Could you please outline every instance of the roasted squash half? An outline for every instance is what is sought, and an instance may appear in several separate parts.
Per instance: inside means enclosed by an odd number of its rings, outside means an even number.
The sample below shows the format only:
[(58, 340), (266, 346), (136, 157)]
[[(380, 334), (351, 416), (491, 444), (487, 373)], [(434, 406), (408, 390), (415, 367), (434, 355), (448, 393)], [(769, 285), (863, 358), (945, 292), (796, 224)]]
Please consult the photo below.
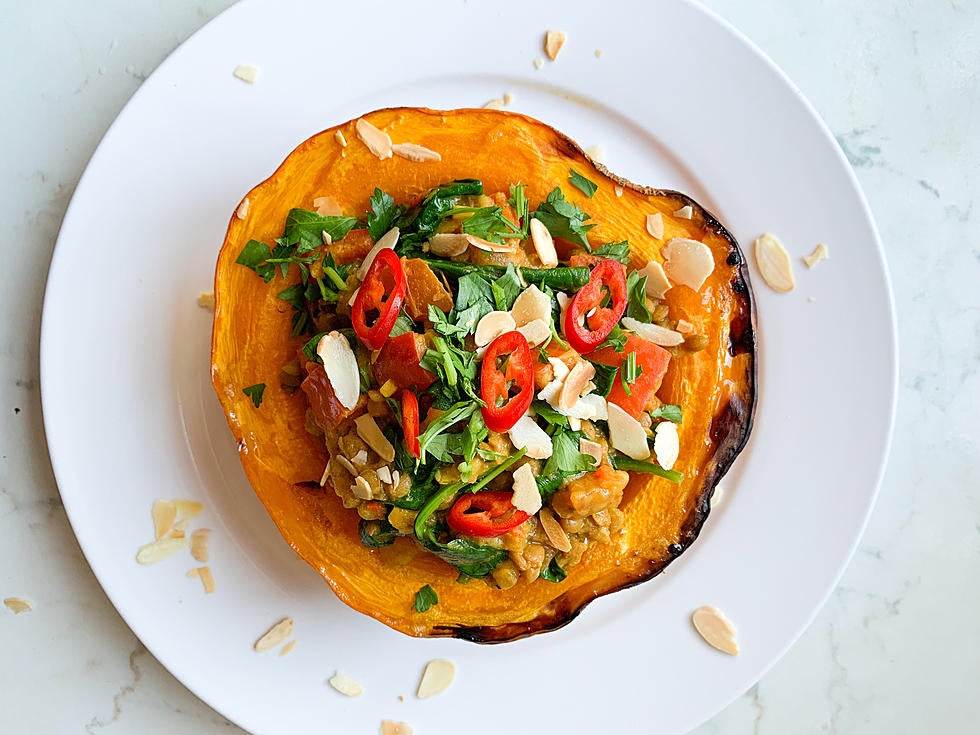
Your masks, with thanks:
[[(358, 138), (354, 120), (321, 132), (298, 146), (271, 177), (251, 190), (231, 218), (217, 264), (211, 373), (213, 385), (226, 414), (248, 479), (289, 545), (322, 575), (343, 602), (395, 629), (414, 636), (452, 636), (479, 642), (509, 641), (566, 625), (594, 598), (643, 582), (658, 574), (693, 543), (708, 515), (711, 494), (749, 437), (755, 402), (755, 347), (752, 296), (743, 255), (734, 239), (709, 212), (680, 192), (644, 188), (616, 177), (588, 157), (576, 143), (546, 124), (519, 114), (483, 109), (443, 111), (395, 107), (362, 116), (397, 142), (409, 141), (441, 153), (441, 160), (418, 162), (397, 157), (380, 160)], [(524, 182), (529, 201), (541, 201), (557, 184), (599, 224), (589, 235), (599, 242), (630, 240), (634, 268), (662, 258), (661, 247), (672, 237), (692, 238), (710, 246), (716, 268), (699, 292), (677, 285), (665, 297), (672, 318), (687, 320), (707, 341), (707, 348), (672, 362), (658, 394), (663, 401), (685, 407), (680, 456), (675, 468), (685, 475), (679, 485), (649, 474), (633, 474), (620, 507), (627, 517), (620, 541), (591, 548), (562, 583), (537, 583), (500, 590), (485, 584), (458, 584), (456, 570), (404, 538), (386, 549), (368, 549), (359, 542), (357, 514), (345, 508), (331, 488), (318, 485), (328, 457), (323, 440), (307, 432), (305, 394), (280, 390), (279, 369), (293, 358), (305, 339), (290, 336), (290, 309), (275, 297), (282, 285), (268, 284), (235, 261), (250, 238), (272, 243), (292, 207), (308, 206), (314, 197), (330, 194), (345, 213), (364, 213), (375, 186), (381, 186), (398, 201), (411, 201), (439, 183), (466, 177), (482, 178), (487, 191), (506, 191), (509, 183)], [(437, 590), (439, 602), (423, 614), (413, 610), (414, 593), (426, 584)], [(571, 167), (599, 185), (591, 200), (567, 184)], [(647, 214), (662, 214), (664, 237), (655, 239), (645, 228)], [(258, 383), (268, 385), (260, 410), (242, 389)]]

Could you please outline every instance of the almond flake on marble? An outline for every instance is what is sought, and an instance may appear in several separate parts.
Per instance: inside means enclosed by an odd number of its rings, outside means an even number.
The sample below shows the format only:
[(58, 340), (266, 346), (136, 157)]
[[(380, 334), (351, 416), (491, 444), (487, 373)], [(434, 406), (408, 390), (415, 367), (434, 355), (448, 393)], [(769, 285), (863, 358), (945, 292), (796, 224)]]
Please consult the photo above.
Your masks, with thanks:
[(406, 723), (389, 720), (383, 720), (380, 729), (380, 735), (413, 735), (413, 728)]
[(541, 508), (541, 497), (530, 464), (522, 464), (512, 475), (513, 483), (512, 487), (513, 491), (511, 503), (516, 509), (532, 515), (538, 512)]
[(548, 267), (555, 267), (558, 263), (558, 258), (552, 235), (545, 225), (538, 219), (530, 219), (529, 228), (534, 248), (543, 266)]
[(203, 563), (209, 561), (209, 549), (208, 547), (211, 530), (206, 528), (194, 530), (191, 536), (191, 554), (194, 559)]
[(739, 648), (736, 638), (737, 632), (735, 626), (719, 608), (712, 606), (703, 606), (694, 611), (691, 618), (692, 623), (699, 634), (709, 645), (726, 654), (739, 655)]
[(285, 617), (275, 624), (256, 641), (253, 646), (254, 650), (258, 652), (262, 652), (270, 649), (286, 641), (292, 635), (294, 624), (292, 617)]
[(341, 130), (337, 130), (334, 135), (335, 139), (342, 148), (347, 148), (347, 142), (346, 138)]
[(541, 526), (553, 547), (564, 554), (571, 550), (571, 544), (567, 534), (555, 517), (550, 508), (542, 507), (539, 513), (539, 519)]
[(814, 249), (811, 254), (802, 258), (807, 267), (811, 269), (819, 262), (823, 260), (829, 259), (829, 251), (826, 245), (820, 242)]
[(143, 546), (139, 549), (136, 556), (136, 560), (139, 564), (146, 565), (154, 564), (172, 556), (187, 547), (187, 538), (164, 538), (150, 543)]
[(452, 662), (444, 659), (435, 659), (427, 663), (419, 683), (416, 694), (418, 699), (426, 699), (444, 692), (452, 683), (455, 677), (455, 667)]
[(686, 205), (679, 209), (674, 212), (674, 216), (683, 219), (691, 220), (693, 216), (693, 209), (691, 205)]
[(235, 77), (247, 83), (252, 84), (256, 81), (259, 71), (258, 67), (250, 64), (239, 64), (233, 72)]
[(156, 499), (153, 503), (151, 510), (151, 514), (154, 526), (154, 537), (158, 540), (163, 538), (171, 528), (176, 520), (177, 512), (175, 503), (171, 500)]
[(289, 654), (295, 647), (298, 642), (294, 639), (284, 644), (282, 648), (280, 649), (279, 656), (285, 656)]
[(390, 462), (394, 460), (395, 452), (393, 445), (384, 435), (371, 414), (363, 414), (355, 419), (355, 424), (358, 435), (384, 462)]
[(665, 258), (664, 269), (666, 274), (673, 283), (685, 285), (696, 291), (700, 290), (706, 280), (714, 270), (714, 259), (710, 248), (702, 242), (686, 238), (673, 238), (665, 244), (662, 252)]
[(333, 689), (347, 697), (355, 697), (361, 695), (364, 690), (360, 684), (342, 672), (338, 671), (328, 680), (328, 683)]
[(313, 199), (313, 206), (318, 215), (325, 216), (341, 216), (343, 212), (337, 201), (331, 196), (321, 196)]
[(792, 269), (792, 263), (789, 255), (782, 243), (773, 235), (769, 233), (764, 233), (754, 241), (754, 253), (757, 267), (763, 279), (771, 289), (780, 293), (787, 293), (795, 289), (795, 280)]
[(412, 143), (400, 143), (392, 145), (392, 150), (394, 154), (402, 158), (415, 162), (439, 161), (443, 160), (441, 154), (423, 146)]
[(548, 30), (545, 35), (544, 44), (544, 49), (547, 56), (550, 60), (555, 61), (567, 39), (567, 35), (564, 31)]
[(242, 201), (236, 211), (236, 217), (240, 220), (246, 219), (249, 210), (250, 202), (249, 198), (245, 197)]
[(25, 612), (29, 612), (33, 610), (32, 605), (25, 599), (18, 597), (8, 597), (3, 600), (5, 606), (15, 614), (20, 614)]
[(646, 214), (645, 222), (645, 226), (648, 233), (653, 237), (657, 239), (662, 239), (664, 234), (664, 223), (662, 213)]
[(364, 119), (360, 117), (355, 124), (356, 132), (359, 138), (368, 148), (371, 153), (381, 160), (390, 159), (393, 155), (393, 145), (389, 135)]

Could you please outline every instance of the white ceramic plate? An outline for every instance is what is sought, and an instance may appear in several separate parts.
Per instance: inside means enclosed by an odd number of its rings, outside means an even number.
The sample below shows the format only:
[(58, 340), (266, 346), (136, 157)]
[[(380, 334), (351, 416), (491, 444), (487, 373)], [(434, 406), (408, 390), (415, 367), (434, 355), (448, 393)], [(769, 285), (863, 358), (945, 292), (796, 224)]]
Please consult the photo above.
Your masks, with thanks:
[[(873, 222), (851, 171), (827, 130), (790, 82), (739, 34), (694, 4), (674, 0), (646, 3), (452, 3), (418, 0), (389, 9), (348, 3), (244, 2), (222, 15), (178, 49), (141, 88), (107, 134), (78, 186), (63, 225), (48, 281), (42, 332), (42, 386), (49, 447), (66, 508), (85, 554), (114, 605), (151, 652), (194, 692), (229, 718), (257, 733), (375, 732), (382, 717), (408, 721), (421, 733), (527, 731), (539, 724), (557, 732), (680, 732), (695, 726), (751, 686), (800, 634), (833, 586), (857, 542), (875, 497), (889, 439), (896, 381), (896, 340), (888, 281)], [(570, 627), (516, 643), (485, 647), (456, 640), (412, 640), (342, 606), (316, 574), (290, 552), (247, 484), (208, 376), (210, 315), (195, 304), (199, 292), (211, 290), (213, 266), (232, 207), (301, 141), (320, 129), (385, 105), (477, 106), (506, 92), (515, 94), (513, 108), (551, 123), (585, 145), (604, 144), (610, 169), (639, 183), (688, 191), (719, 216), (745, 247), (763, 230), (778, 233), (794, 255), (799, 287), (791, 295), (775, 295), (756, 278), (760, 343), (760, 403), (754, 436), (697, 543), (659, 579), (594, 602)], [(205, 503), (217, 592), (205, 597), (198, 581), (184, 577), (193, 562), (187, 553), (149, 568), (136, 565), (133, 554), (152, 537), (149, 508), (156, 497), (192, 497)], [(704, 646), (689, 624), (690, 612), (702, 604), (718, 604), (737, 622), (743, 654), (733, 659)], [(451, 658), (459, 667), (455, 685), (439, 698), (420, 703), (412, 695), (424, 661)], [(287, 657), (252, 652), (254, 639), (284, 614), (295, 617), (297, 648)], [(569, 39), (557, 62), (535, 69), (545, 28), (567, 30)], [(363, 682), (367, 694), (348, 701), (324, 684), (337, 668)], [(808, 272), (799, 261), (818, 241), (830, 244), (831, 260)], [(233, 78), (232, 70), (246, 61), (261, 67), (254, 86)]]

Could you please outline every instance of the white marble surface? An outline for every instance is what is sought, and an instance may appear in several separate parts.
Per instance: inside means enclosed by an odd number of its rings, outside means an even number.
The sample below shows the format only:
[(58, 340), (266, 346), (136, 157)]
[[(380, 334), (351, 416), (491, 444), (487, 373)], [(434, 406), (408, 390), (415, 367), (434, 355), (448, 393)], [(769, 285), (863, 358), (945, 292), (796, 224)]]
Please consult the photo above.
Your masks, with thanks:
[[(899, 414), (893, 449), (877, 508), (856, 555), (835, 593), (805, 635), (758, 685), (697, 731), (701, 735), (724, 733), (968, 733), (980, 728), (980, 614), (980, 466), (976, 412), (980, 402), (980, 253), (974, 209), (980, 186), (980, 2), (907, 0), (710, 0), (709, 5), (747, 34), (786, 71), (833, 129), (862, 182), (881, 230), (894, 283), (901, 342)], [(44, 279), (60, 222), (82, 169), (109, 124), (145, 76), (187, 36), (229, 4), (228, 0), (104, 0), (98, 4), (50, 0), (6, 5), (0, 30), (0, 100), (0, 214), (5, 283), (0, 292), (0, 595), (29, 597), (35, 610), (16, 616), (0, 607), (0, 733), (208, 733), (237, 730), (180, 685), (142, 647), (109, 604), (78, 549), (60, 502), (45, 449), (38, 388), (38, 340)], [(847, 422), (845, 405), (831, 419)]]

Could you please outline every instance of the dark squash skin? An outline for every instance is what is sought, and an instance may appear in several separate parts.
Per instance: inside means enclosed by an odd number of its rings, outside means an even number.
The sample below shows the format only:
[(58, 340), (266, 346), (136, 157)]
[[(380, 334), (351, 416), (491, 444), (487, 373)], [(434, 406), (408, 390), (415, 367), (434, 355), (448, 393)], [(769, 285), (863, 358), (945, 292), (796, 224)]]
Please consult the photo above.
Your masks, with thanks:
[[(560, 627), (571, 621), (593, 598), (651, 579), (692, 544), (707, 517), (712, 492), (748, 439), (755, 407), (755, 348), (753, 307), (746, 266), (736, 242), (715, 218), (682, 193), (640, 187), (615, 177), (588, 157), (574, 142), (543, 123), (521, 115), (486, 109), (445, 111), (397, 107), (373, 112), (363, 117), (390, 134), (394, 142), (411, 141), (442, 153), (441, 162), (414, 163), (397, 157), (380, 162), (357, 138), (354, 120), (318, 134), (301, 144), (269, 179), (249, 192), (249, 211), (244, 221), (232, 216), (216, 269), (212, 380), (240, 450), (241, 460), (250, 482), (288, 543), (324, 577), (344, 603), (412, 636), (455, 636), (479, 642), (504, 642)], [(672, 318), (690, 321), (696, 333), (708, 336), (708, 349), (672, 359), (658, 397), (684, 407), (680, 457), (675, 467), (686, 476), (679, 485), (650, 475), (633, 474), (624, 492), (625, 527), (622, 542), (592, 547), (561, 584), (538, 581), (502, 591), (478, 582), (456, 584), (457, 571), (428, 553), (413, 554), (409, 539), (379, 551), (364, 548), (358, 540), (358, 514), (344, 507), (331, 489), (317, 486), (328, 457), (323, 440), (306, 432), (304, 391), (289, 394), (279, 388), (278, 369), (294, 358), (303, 338), (290, 338), (290, 315), (275, 298), (282, 282), (268, 284), (234, 261), (249, 238), (270, 242), (280, 234), (290, 207), (311, 207), (313, 197), (330, 194), (347, 214), (362, 215), (376, 185), (401, 202), (411, 201), (436, 184), (463, 177), (482, 178), (487, 192), (506, 191), (509, 183), (525, 182), (532, 208), (557, 185), (598, 223), (589, 236), (595, 243), (630, 239), (635, 268), (660, 255), (660, 247), (673, 236), (702, 240), (714, 253), (715, 269), (699, 293), (678, 285), (666, 295)], [(439, 593), (439, 603), (424, 614), (413, 612), (414, 593), (428, 583)], [(591, 200), (567, 182), (570, 166), (600, 186)], [(665, 238), (657, 241), (644, 230), (645, 216), (657, 212), (664, 216)], [(256, 410), (241, 388), (260, 382), (268, 384), (263, 404)], [(332, 246), (339, 262), (364, 249), (340, 242)], [(677, 218), (673, 213), (688, 204), (694, 208), (692, 220)], [(342, 130), (349, 144), (343, 149), (334, 138)]]

